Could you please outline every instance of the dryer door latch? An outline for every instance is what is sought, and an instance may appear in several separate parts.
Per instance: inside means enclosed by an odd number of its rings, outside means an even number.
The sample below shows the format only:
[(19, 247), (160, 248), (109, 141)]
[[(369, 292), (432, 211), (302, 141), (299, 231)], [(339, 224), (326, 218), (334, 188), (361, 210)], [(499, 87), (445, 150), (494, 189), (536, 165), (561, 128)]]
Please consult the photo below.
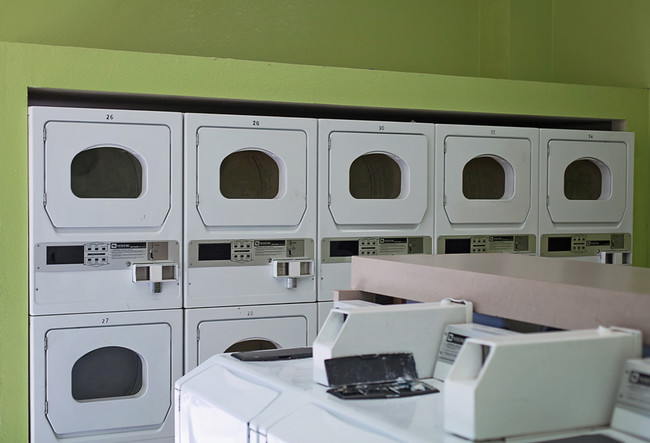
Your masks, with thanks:
[(153, 293), (161, 293), (161, 286), (163, 282), (177, 281), (177, 265), (174, 263), (157, 263), (153, 264), (149, 263), (133, 264), (132, 269), (132, 281), (135, 283), (147, 282), (151, 284), (151, 289)]
[(273, 260), (271, 263), (273, 271), (273, 278), (286, 278), (286, 287), (290, 289), (292, 288), (296, 288), (297, 284), (297, 279), (300, 278), (313, 277), (314, 273), (314, 265), (313, 260)]

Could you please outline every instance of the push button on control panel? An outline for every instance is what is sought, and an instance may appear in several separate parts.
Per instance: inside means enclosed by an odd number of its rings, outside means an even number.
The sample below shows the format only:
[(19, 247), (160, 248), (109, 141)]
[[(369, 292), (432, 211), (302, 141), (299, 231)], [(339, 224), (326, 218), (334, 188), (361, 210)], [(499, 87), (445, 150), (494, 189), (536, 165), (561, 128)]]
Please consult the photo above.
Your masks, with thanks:
[(585, 247), (587, 246), (586, 237), (582, 235), (574, 235), (571, 240), (572, 244), (572, 249), (571, 247), (572, 252), (577, 253), (581, 253), (585, 252), (587, 248)]
[(88, 266), (99, 266), (108, 264), (108, 255), (109, 245), (106, 243), (92, 243), (84, 245), (84, 264)]
[(253, 260), (253, 252), (252, 254), (253, 243), (250, 241), (236, 241), (232, 243), (232, 251), (231, 256), (232, 261), (237, 262), (247, 262)]

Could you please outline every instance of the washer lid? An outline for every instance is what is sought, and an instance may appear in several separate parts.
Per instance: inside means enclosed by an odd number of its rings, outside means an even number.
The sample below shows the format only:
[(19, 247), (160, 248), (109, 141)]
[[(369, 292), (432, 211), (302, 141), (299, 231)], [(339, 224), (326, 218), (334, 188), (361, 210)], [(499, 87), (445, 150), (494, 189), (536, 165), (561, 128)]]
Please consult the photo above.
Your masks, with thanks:
[[(627, 182), (628, 168), (627, 163), (628, 147), (625, 142), (586, 141), (564, 140), (552, 140), (548, 142), (547, 171), (547, 193), (546, 197), (548, 213), (554, 223), (591, 223), (595, 222), (616, 223), (621, 221), (626, 210), (627, 200)], [(580, 159), (591, 163), (601, 172), (591, 177), (600, 182), (595, 184), (601, 192), (592, 199), (571, 199), (566, 195), (570, 186), (569, 181), (575, 179), (578, 187), (584, 181), (584, 177), (572, 177), (574, 169), (568, 167)]]
[[(447, 136), (444, 143), (445, 152), (444, 159), (444, 208), (450, 223), (505, 223), (520, 224), (525, 222), (531, 209), (532, 194), (531, 181), (532, 173), (533, 145), (529, 139), (519, 138)], [(487, 160), (478, 164), (475, 170), (465, 170), (478, 160)], [(502, 173), (501, 177), (494, 179), (489, 176), (491, 172)], [(493, 165), (492, 171), (486, 169)], [(467, 181), (473, 182), (469, 187)]]
[[(357, 410), (357, 416), (350, 416), (347, 411), (329, 410), (319, 404), (310, 402), (302, 405), (271, 424), (265, 431), (267, 442), (307, 441), (321, 442), (352, 441), (370, 441), (378, 443), (386, 443), (398, 441), (407, 441), (409, 436), (409, 430), (404, 429), (402, 434), (391, 434), (387, 431), (375, 427), (377, 417), (361, 415)], [(382, 404), (373, 404), (376, 415), (380, 416), (382, 408), (386, 408), (386, 421), (393, 424), (389, 417), (410, 415), (420, 409), (415, 402), (411, 402), (408, 408), (402, 403), (396, 409), (405, 408), (409, 413), (397, 414), (394, 409), (390, 411), (388, 409), (394, 405), (395, 399), (391, 399), (392, 403), (388, 406), (380, 400), (371, 400)], [(411, 416), (411, 420), (403, 420), (399, 424), (410, 423), (414, 421)], [(417, 427), (419, 423), (415, 420), (412, 426)]]
[(150, 228), (162, 226), (170, 210), (171, 204), (171, 140), (170, 129), (163, 125), (69, 122), (50, 121), (45, 125), (46, 137), (44, 144), (45, 177), (44, 206), (53, 225), (58, 228), (110, 228), (117, 227)]
[(280, 397), (283, 388), (274, 386), (266, 380), (251, 376), (247, 371), (240, 372), (220, 365), (221, 361), (212, 359), (201, 371), (192, 371), (180, 380), (176, 387), (179, 402), (177, 406), (180, 410), (178, 426), (183, 435), (191, 435), (195, 441), (248, 441), (249, 433), (249, 424)]
[[(170, 411), (173, 382), (171, 375), (171, 329), (169, 324), (157, 324), (53, 329), (47, 332), (46, 369), (46, 385), (47, 418), (55, 434), (62, 437), (141, 429), (151, 429), (160, 427)], [(114, 372), (105, 364), (115, 357), (114, 350), (122, 350), (140, 360), (138, 366), (124, 365), (116, 368), (126, 374)], [(121, 385), (127, 385), (128, 378), (132, 377), (135, 392), (116, 389), (111, 394), (111, 384), (117, 384), (116, 379), (127, 380)], [(140, 377), (137, 386), (138, 370)]]
[(198, 141), (196, 158), (197, 182), (197, 208), (205, 226), (299, 226), (307, 208), (307, 190), (308, 158), (307, 135), (302, 130), (251, 129), (211, 127), (202, 127), (198, 129)]
[[(329, 210), (335, 222), (340, 225), (416, 225), (421, 223), (428, 207), (429, 182), (428, 177), (429, 156), (427, 138), (420, 134), (356, 133), (350, 132), (332, 132), (329, 137)], [(380, 185), (384, 186), (386, 182), (394, 183), (390, 188), (377, 192), (373, 189)], [(358, 174), (364, 174), (363, 178), (358, 182)]]

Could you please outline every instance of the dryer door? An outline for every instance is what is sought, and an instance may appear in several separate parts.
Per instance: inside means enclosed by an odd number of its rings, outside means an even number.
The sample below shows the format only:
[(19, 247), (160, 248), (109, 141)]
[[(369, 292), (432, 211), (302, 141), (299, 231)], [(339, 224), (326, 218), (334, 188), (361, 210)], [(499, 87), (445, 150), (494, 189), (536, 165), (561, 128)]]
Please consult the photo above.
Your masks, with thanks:
[(330, 198), (329, 209), (336, 224), (343, 225), (416, 225), (421, 222), (427, 209), (428, 175), (429, 154), (426, 136), (417, 134), (392, 134), (337, 132), (331, 132), (329, 139), (329, 190)]
[(197, 208), (205, 225), (209, 227), (236, 226), (298, 226), (307, 208), (307, 135), (301, 130), (249, 129), (213, 127), (203, 127), (198, 130), (198, 142), (196, 159), (197, 181)]
[(214, 355), (226, 352), (240, 352), (254, 350), (299, 347), (309, 345), (307, 319), (303, 316), (217, 320), (210, 320), (199, 323), (198, 328), (199, 339), (198, 346), (198, 365)]
[(45, 125), (46, 135), (44, 146), (45, 177), (44, 206), (53, 225), (58, 228), (111, 228), (116, 227), (149, 228), (162, 226), (171, 207), (171, 137), (169, 128), (162, 125), (151, 125), (50, 121)]
[(529, 139), (512, 138), (447, 136), (444, 142), (444, 191), (445, 195), (444, 206), (449, 222), (455, 224), (469, 223), (474, 224), (490, 223), (519, 224), (524, 223), (531, 209), (531, 186), (533, 147)]
[(547, 200), (547, 209), (553, 223), (617, 223), (621, 221), (626, 210), (628, 169), (627, 160), (627, 144), (623, 142), (609, 142), (603, 141), (591, 142), (571, 140), (552, 140), (548, 143)]
[(54, 432), (60, 437), (67, 437), (130, 430), (152, 429), (160, 427), (169, 413), (172, 404), (171, 393), (173, 383), (171, 371), (171, 329), (169, 324), (155, 324), (57, 329), (47, 331), (46, 370), (46, 416)]

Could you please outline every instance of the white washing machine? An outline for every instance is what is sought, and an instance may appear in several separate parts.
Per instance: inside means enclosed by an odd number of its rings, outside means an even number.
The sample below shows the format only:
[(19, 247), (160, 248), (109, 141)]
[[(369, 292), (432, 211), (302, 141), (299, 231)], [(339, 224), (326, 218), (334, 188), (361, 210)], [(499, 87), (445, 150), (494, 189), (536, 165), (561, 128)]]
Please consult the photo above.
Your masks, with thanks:
[(439, 254), (466, 253), (511, 253), (536, 254), (538, 180), (538, 130), (531, 128), (449, 125), (438, 124), (436, 128), (436, 155), (435, 194), (436, 215), (435, 228), (436, 240), (435, 251)]
[(327, 393), (328, 388), (313, 382), (313, 367), (311, 359), (296, 359), (276, 361), (240, 361), (227, 354), (214, 357), (179, 380), (175, 385), (176, 409), (176, 442), (181, 443), (199, 442), (213, 439), (237, 442), (371, 442), (423, 442), (463, 443), (467, 441), (444, 432), (442, 424), (444, 383), (434, 379), (423, 380), (441, 392), (426, 395), (358, 400), (342, 399)]
[(316, 120), (309, 119), (199, 114), (185, 114), (185, 308), (306, 302), (316, 300), (314, 270), (316, 227)]
[(30, 316), (30, 439), (35, 442), (84, 442), (88, 441), (119, 442), (160, 439), (173, 442), (174, 428), (172, 392), (174, 383), (182, 374), (182, 311), (177, 309), (135, 312), (41, 316)]
[(185, 372), (188, 372), (215, 354), (256, 350), (302, 347), (311, 345), (316, 336), (317, 320), (316, 303), (294, 303), (294, 304), (192, 309), (185, 309)]
[(318, 316), (318, 331), (320, 331), (326, 320), (331, 310), (334, 309), (334, 301), (325, 301), (323, 302), (317, 302), (318, 308), (317, 312)]
[(29, 173), (30, 311), (31, 315), (180, 308), (182, 304), (179, 264), (182, 229), (182, 113), (42, 107), (30, 107), (29, 112)]
[(434, 124), (415, 123), (333, 120), (319, 120), (319, 175), (318, 252), (319, 280), (318, 301), (333, 301), (333, 291), (350, 288), (350, 257), (357, 255), (382, 255), (431, 253), (433, 233), (433, 158)]
[(621, 132), (541, 129), (540, 134), (540, 166), (539, 255), (550, 257), (562, 257), (583, 260), (631, 264), (633, 217), (634, 133)]

